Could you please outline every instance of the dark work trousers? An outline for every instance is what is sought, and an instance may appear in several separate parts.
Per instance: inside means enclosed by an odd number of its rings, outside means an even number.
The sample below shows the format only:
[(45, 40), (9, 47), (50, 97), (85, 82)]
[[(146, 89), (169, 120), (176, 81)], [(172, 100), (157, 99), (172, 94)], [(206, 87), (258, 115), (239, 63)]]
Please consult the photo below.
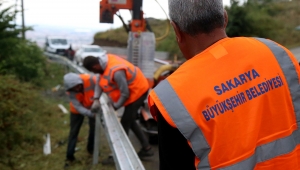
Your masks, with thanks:
[[(85, 116), (84, 116), (80, 114), (75, 114), (71, 113), (70, 116), (70, 129), (67, 150), (66, 158), (69, 160), (74, 160), (75, 158), (74, 156), (76, 144), (77, 142), (77, 138), (82, 124)], [(91, 154), (93, 153), (94, 143), (95, 124), (95, 118), (89, 118), (89, 133), (87, 147), (87, 151)]]
[(142, 95), (142, 96), (132, 103), (126, 106), (125, 106), (123, 115), (121, 119), (121, 123), (126, 134), (128, 135), (130, 129), (132, 130), (140, 142), (143, 148), (148, 148), (146, 147), (150, 146), (146, 136), (139, 125), (138, 125), (136, 121), (136, 117), (138, 113), (139, 108), (144, 105), (144, 102), (148, 94), (148, 92)]

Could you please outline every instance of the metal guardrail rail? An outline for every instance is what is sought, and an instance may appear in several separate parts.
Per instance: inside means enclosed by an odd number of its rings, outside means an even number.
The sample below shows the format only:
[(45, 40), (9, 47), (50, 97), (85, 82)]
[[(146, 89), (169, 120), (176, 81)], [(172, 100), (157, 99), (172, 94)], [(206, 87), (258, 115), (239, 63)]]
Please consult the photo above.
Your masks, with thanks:
[(108, 99), (106, 94), (101, 96), (100, 101), (102, 106), (104, 125), (103, 123), (105, 134), (106, 136), (109, 141), (110, 148), (112, 148), (114, 158), (119, 161), (116, 165), (116, 166), (118, 170), (145, 170), (145, 169), (139, 158), (136, 153), (131, 143), (119, 121), (115, 111), (114, 110), (111, 105), (107, 103)]
[[(112, 107), (108, 102), (107, 94), (101, 94), (100, 101), (102, 109), (102, 116), (101, 114), (103, 128), (112, 152), (114, 157), (115, 162), (117, 170), (145, 170), (145, 169), (141, 161), (137, 155), (135, 150), (130, 141), (128, 137), (124, 131), (117, 117), (116, 113)], [(64, 65), (74, 72), (79, 73), (90, 73), (85, 69), (76, 65), (65, 57), (45, 52), (44, 55), (53, 61), (57, 62)]]
[(81, 73), (88, 73), (89, 71), (82, 67), (80, 67), (75, 64), (71, 61), (65, 57), (58, 55), (46, 52), (44, 52), (45, 57), (46, 56), (53, 61), (54, 61), (61, 64), (62, 64), (69, 68), (67, 69), (74, 71), (72, 72)]
[(154, 61), (159, 64), (166, 65), (171, 64), (169, 62), (159, 59), (155, 58)]

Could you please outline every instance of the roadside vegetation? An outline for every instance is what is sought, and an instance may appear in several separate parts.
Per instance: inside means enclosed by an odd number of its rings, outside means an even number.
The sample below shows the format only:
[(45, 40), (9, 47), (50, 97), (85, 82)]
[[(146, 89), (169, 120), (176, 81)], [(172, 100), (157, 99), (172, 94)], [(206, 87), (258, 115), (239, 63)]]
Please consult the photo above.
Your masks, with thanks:
[(286, 1), (263, 0), (259, 1), (255, 0), (248, 0), (248, 2), (240, 6), (236, 0), (231, 0), (231, 6), (226, 8), (229, 18), (229, 22), (227, 28), (227, 33), (229, 37), (242, 36), (261, 37), (271, 39), (289, 48), (292, 48), (300, 45), (300, 30), (296, 30), (296, 27), (300, 25), (300, 0)]
[[(62, 85), (62, 79), (64, 74), (69, 71), (65, 66), (57, 64), (47, 60), (40, 48), (34, 43), (24, 39), (20, 36), (22, 31), (30, 30), (30, 27), (23, 30), (17, 25), (13, 24), (17, 13), (11, 8), (4, 8), (4, 1), (0, 0), (0, 97), (1, 95), (0, 104), (0, 170), (59, 170), (63, 169), (64, 165), (69, 129), (69, 114), (63, 114), (57, 104), (61, 104), (68, 108), (68, 102), (64, 90), (57, 85)], [(79, 134), (76, 157), (79, 160), (69, 169), (76, 170), (93, 170), (97, 169), (108, 170), (114, 170), (115, 166), (103, 166), (99, 163), (98, 165), (92, 166), (92, 159), (87, 153), (86, 149), (86, 144), (88, 133), (88, 126), (87, 121), (85, 121)], [(102, 133), (101, 140), (100, 151), (101, 155), (99, 161), (105, 159), (110, 152), (107, 142)], [(48, 133), (50, 134), (51, 144), (51, 154), (47, 155), (43, 155), (44, 136)]]
[[(239, 4), (239, 0), (231, 0), (231, 6), (226, 8), (229, 18), (229, 22), (226, 30), (229, 37), (242, 36), (259, 37), (271, 39), (289, 48), (300, 46), (300, 30), (296, 30), (295, 28), (300, 25), (300, 0), (287, 1), (267, 0), (249, 0), (243, 4)], [(182, 58), (182, 54), (177, 46), (174, 30), (171, 27), (168, 37), (156, 43), (156, 51), (166, 51), (170, 53), (170, 59), (172, 59), (175, 54)], [(127, 34), (123, 28), (118, 28), (102, 32), (96, 33), (94, 37), (95, 41), (100, 40), (111, 41), (118, 42), (126, 47), (127, 39)], [(149, 23), (156, 37), (162, 36), (167, 28), (167, 23), (170, 21), (162, 20), (157, 20), (149, 17)]]

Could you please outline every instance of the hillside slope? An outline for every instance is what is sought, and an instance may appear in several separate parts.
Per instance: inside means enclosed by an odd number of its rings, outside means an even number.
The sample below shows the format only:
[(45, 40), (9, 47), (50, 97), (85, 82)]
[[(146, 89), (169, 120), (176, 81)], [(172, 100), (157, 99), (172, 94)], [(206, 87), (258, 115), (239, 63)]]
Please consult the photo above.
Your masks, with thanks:
[[(177, 44), (175, 38), (175, 34), (173, 30), (169, 24), (169, 21), (165, 20), (160, 20), (152, 18), (147, 18), (148, 22), (151, 28), (154, 33), (156, 38), (158, 38), (164, 36), (168, 31), (168, 33), (167, 37), (161, 40), (156, 42), (156, 50), (159, 51), (165, 51), (169, 52), (172, 56), (177, 53), (180, 57), (180, 51), (177, 47)], [(124, 47), (127, 47), (127, 43), (128, 35), (123, 27), (120, 27), (120, 28), (108, 30), (104, 32), (99, 32), (95, 34), (93, 44), (96, 44), (102, 46)]]

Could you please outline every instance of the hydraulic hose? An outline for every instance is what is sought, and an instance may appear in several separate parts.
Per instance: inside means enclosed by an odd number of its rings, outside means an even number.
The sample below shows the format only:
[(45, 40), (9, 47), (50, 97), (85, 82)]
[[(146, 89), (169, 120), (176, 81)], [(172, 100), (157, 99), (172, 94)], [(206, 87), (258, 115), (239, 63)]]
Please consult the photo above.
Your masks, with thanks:
[(156, 41), (160, 41), (166, 38), (168, 35), (170, 31), (170, 20), (168, 19), (168, 15), (167, 14), (160, 4), (157, 0), (155, 0), (160, 7), (162, 9), (166, 16), (167, 20), (167, 27), (165, 33), (165, 34), (160, 37), (156, 38)]
[(153, 77), (155, 81), (158, 81), (163, 72), (168, 71), (174, 71), (178, 68), (176, 66), (169, 64), (165, 65), (163, 65), (158, 68), (154, 73), (154, 76)]

